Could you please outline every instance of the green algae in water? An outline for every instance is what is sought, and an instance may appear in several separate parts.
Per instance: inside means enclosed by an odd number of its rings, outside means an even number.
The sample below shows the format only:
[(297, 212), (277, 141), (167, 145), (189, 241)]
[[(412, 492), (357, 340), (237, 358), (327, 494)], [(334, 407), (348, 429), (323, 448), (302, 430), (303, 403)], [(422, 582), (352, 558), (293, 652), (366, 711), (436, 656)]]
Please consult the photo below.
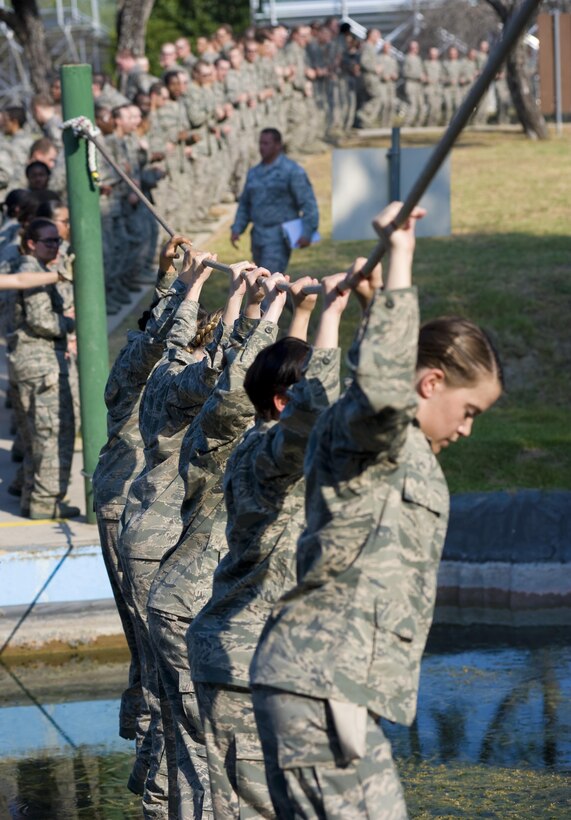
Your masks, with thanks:
[(397, 763), (404, 789), (410, 816), (416, 820), (427, 820), (431, 818), (489, 818), (517, 820), (568, 820), (571, 816), (571, 780), (563, 774), (517, 769), (499, 769), (478, 765), (470, 766), (434, 765), (426, 761), (418, 762), (399, 759)]

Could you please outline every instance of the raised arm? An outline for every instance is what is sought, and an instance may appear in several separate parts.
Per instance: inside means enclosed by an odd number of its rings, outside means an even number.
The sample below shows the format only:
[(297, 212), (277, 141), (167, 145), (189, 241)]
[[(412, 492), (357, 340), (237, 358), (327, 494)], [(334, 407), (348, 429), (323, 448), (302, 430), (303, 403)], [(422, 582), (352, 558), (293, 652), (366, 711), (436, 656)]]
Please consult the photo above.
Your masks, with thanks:
[[(385, 289), (376, 291), (349, 357), (354, 381), (336, 408), (337, 425), (335, 446), (341, 452), (358, 452), (375, 454), (389, 448), (396, 453), (404, 440), (407, 425), (412, 421), (416, 412), (417, 400), (413, 385), (416, 357), (419, 322), (418, 304), (415, 290), (411, 288), (412, 264), (414, 249), (414, 226), (417, 219), (424, 215), (424, 211), (417, 209), (403, 228), (392, 232), (388, 241), (392, 249)], [(392, 203), (375, 219), (375, 226), (381, 231), (391, 225), (400, 207), (400, 203)]]
[[(271, 479), (279, 485), (288, 484), (302, 473), (307, 443), (311, 432), (321, 413), (334, 403), (339, 395), (340, 351), (338, 347), (338, 331), (341, 318), (349, 300), (350, 290), (340, 294), (336, 287), (346, 276), (345, 272), (322, 278), (321, 282), (323, 287), (323, 306), (313, 348), (308, 355), (300, 381), (293, 385), (288, 392), (288, 401), (280, 416), (278, 424), (266, 435), (256, 461), (256, 474), (262, 488), (264, 480)], [(268, 488), (269, 493), (275, 493), (276, 487)]]
[(60, 280), (57, 272), (26, 272), (22, 271), (14, 274), (0, 274), (0, 290), (23, 290), (40, 287), (56, 283)]
[(290, 292), (294, 305), (294, 309), (291, 323), (288, 332), (288, 336), (296, 338), (306, 342), (310, 318), (317, 302), (317, 294), (312, 294), (308, 295), (303, 293), (303, 288), (310, 285), (314, 285), (318, 284), (317, 279), (307, 276), (305, 276), (290, 285)]

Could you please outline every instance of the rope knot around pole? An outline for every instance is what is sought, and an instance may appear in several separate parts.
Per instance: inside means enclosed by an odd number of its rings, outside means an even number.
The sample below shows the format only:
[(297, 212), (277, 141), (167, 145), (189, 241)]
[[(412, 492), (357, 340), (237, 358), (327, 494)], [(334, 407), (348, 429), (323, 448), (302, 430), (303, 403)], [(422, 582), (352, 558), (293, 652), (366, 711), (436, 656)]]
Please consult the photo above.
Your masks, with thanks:
[(63, 130), (71, 128), (76, 137), (87, 139), (88, 166), (90, 175), (93, 182), (96, 186), (101, 186), (100, 177), (97, 165), (97, 151), (94, 141), (101, 133), (100, 129), (95, 125), (91, 121), (87, 116), (78, 116), (62, 123), (60, 127)]

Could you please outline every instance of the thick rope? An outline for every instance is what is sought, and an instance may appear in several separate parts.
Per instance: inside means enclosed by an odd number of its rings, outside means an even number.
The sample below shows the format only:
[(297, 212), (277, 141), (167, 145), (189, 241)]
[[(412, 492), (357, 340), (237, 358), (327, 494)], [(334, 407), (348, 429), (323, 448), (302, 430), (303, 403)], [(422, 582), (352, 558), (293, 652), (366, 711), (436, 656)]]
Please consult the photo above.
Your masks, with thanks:
[(97, 166), (97, 155), (95, 139), (101, 134), (100, 129), (91, 122), (88, 117), (83, 116), (79, 116), (63, 122), (60, 126), (62, 130), (71, 128), (77, 138), (83, 138), (87, 139), (88, 143), (87, 149), (88, 153), (88, 166), (90, 175), (94, 185), (100, 187), (100, 177)]

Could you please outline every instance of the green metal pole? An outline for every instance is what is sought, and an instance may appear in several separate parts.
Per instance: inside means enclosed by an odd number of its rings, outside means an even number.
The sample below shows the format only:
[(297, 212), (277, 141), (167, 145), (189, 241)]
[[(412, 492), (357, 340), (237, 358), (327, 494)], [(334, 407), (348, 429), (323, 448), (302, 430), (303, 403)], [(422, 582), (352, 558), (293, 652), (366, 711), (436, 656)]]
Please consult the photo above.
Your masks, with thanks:
[[(80, 392), (86, 502), (88, 523), (94, 523), (92, 477), (100, 451), (107, 438), (104, 392), (108, 374), (108, 347), (99, 199), (99, 192), (90, 177), (87, 158), (87, 140), (77, 138), (68, 127), (63, 134), (66, 163), (68, 199), (71, 224), (71, 233), (75, 255), (74, 272), (74, 285)], [(92, 74), (90, 65), (66, 65), (61, 68), (63, 115), (64, 121), (84, 115), (94, 122), (94, 110), (91, 84)]]

